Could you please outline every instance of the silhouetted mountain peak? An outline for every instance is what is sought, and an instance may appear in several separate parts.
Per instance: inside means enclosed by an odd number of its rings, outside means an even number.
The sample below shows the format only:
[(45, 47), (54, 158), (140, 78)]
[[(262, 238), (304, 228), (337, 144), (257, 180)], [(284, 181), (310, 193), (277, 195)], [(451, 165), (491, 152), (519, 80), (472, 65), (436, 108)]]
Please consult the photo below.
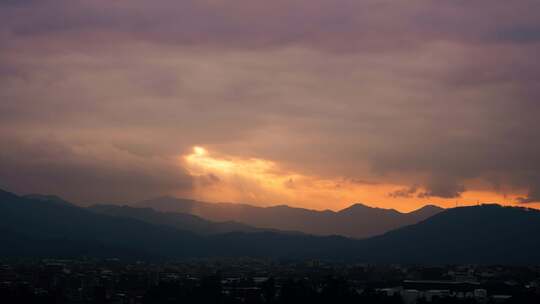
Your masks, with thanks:
[(418, 215), (419, 214), (434, 215), (445, 210), (445, 209), (433, 204), (429, 204), (410, 212), (409, 214), (414, 214)]
[(284, 231), (300, 231), (306, 233), (321, 235), (331, 235), (335, 234), (358, 238), (363, 238), (380, 234), (396, 228), (417, 223), (441, 211), (430, 207), (414, 213), (402, 213), (394, 209), (388, 209), (373, 207), (360, 203), (356, 203), (340, 211), (324, 210), (316, 210), (280, 205), (265, 207), (246, 204), (232, 203), (211, 203), (166, 196), (129, 205), (135, 207), (146, 207), (165, 212), (189, 213), (211, 221), (218, 222), (233, 221), (246, 224), (251, 226)]
[(444, 210), (444, 208), (438, 206), (433, 204), (428, 204), (424, 206), (416, 210), (416, 211), (423, 210)]
[(373, 207), (360, 203), (355, 203), (350, 206), (346, 208), (339, 211), (337, 212), (340, 213), (357, 213), (362, 212), (379, 211), (391, 213), (401, 213), (394, 209), (387, 209), (375, 207)]

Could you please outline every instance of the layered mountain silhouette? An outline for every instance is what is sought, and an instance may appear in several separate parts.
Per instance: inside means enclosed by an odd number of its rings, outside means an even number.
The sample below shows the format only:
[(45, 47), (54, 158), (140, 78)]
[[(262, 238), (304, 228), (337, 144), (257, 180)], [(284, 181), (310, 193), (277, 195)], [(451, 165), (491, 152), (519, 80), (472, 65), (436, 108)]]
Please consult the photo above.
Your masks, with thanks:
[(340, 235), (355, 238), (364, 238), (382, 234), (393, 229), (417, 223), (444, 210), (438, 206), (429, 205), (409, 213), (401, 213), (393, 209), (387, 209), (375, 208), (360, 204), (356, 204), (337, 212), (328, 210), (320, 211), (290, 207), (285, 205), (269, 207), (260, 207), (244, 204), (222, 203), (210, 203), (170, 197), (162, 197), (137, 203), (132, 206), (151, 208), (166, 212), (189, 213), (213, 221), (235, 221), (258, 227), (301, 232), (318, 235)]
[(106, 215), (123, 217), (136, 219), (153, 224), (169, 226), (202, 234), (215, 234), (233, 232), (261, 232), (267, 230), (254, 227), (233, 221), (221, 222), (213, 222), (191, 214), (185, 213), (156, 211), (150, 208), (137, 208), (128, 206), (108, 205), (96, 205), (88, 207), (88, 209), (97, 213)]
[(382, 235), (362, 240), (358, 240), (335, 236), (321, 236), (299, 235), (275, 232), (238, 232), (211, 234), (200, 234), (180, 229), (181, 225), (156, 224), (122, 216), (113, 216), (68, 204), (60, 204), (54, 201), (17, 196), (0, 190), (0, 256), (31, 257), (71, 257), (82, 256), (160, 259), (204, 257), (258, 257), (300, 259), (311, 258), (347, 261), (393, 263), (482, 263), (525, 264), (536, 263), (540, 258), (540, 243), (537, 236), (540, 231), (540, 211), (533, 209), (487, 205), (449, 209), (441, 212), (419, 223), (391, 231)]
[(0, 256), (19, 257), (62, 257), (85, 256), (105, 257), (118, 256), (126, 258), (175, 258), (198, 257), (237, 257), (241, 256), (264, 257), (282, 257), (299, 258), (311, 256), (328, 257), (351, 247), (356, 242), (342, 237), (318, 237), (271, 232), (257, 232), (251, 233), (239, 232), (209, 235), (204, 235), (170, 226), (154, 224), (131, 218), (101, 214), (91, 210), (68, 204), (60, 204), (54, 200), (36, 199), (20, 196), (0, 190)]

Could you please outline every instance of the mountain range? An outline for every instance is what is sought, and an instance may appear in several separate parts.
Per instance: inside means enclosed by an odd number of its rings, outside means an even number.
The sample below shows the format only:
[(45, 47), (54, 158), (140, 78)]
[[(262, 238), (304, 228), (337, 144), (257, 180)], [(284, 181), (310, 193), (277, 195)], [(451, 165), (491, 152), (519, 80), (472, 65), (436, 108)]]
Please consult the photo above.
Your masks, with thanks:
[(339, 235), (354, 238), (364, 238), (382, 234), (391, 230), (420, 222), (440, 212), (445, 209), (433, 205), (429, 205), (409, 213), (402, 213), (392, 209), (373, 208), (362, 204), (355, 204), (345, 209), (336, 212), (329, 210), (321, 211), (290, 207), (284, 205), (268, 207), (260, 207), (244, 204), (222, 203), (210, 203), (170, 197), (162, 197), (131, 204), (135, 207), (151, 208), (165, 212), (174, 212), (195, 215), (211, 221), (234, 221), (261, 228), (294, 231), (317, 235)]
[(137, 208), (128, 206), (108, 205), (94, 205), (87, 208), (94, 212), (106, 215), (113, 216), (131, 218), (158, 225), (162, 225), (174, 227), (182, 230), (186, 230), (205, 235), (233, 232), (261, 232), (267, 230), (232, 221), (218, 222), (213, 222), (191, 214), (174, 212), (164, 212), (155, 210), (151, 208)]
[(93, 210), (51, 200), (20, 196), (0, 190), (0, 251), (0, 257), (71, 257), (80, 256), (158, 259), (171, 259), (201, 257), (255, 257), (301, 259), (311, 258), (361, 262), (400, 263), (482, 263), (525, 264), (536, 263), (540, 257), (540, 243), (536, 237), (540, 231), (540, 211), (533, 209), (487, 205), (447, 209), (419, 223), (396, 229), (382, 235), (360, 240), (337, 236), (318, 236), (270, 231), (236, 232), (203, 234), (181, 229), (181, 225), (157, 224), (134, 218), (108, 215)]

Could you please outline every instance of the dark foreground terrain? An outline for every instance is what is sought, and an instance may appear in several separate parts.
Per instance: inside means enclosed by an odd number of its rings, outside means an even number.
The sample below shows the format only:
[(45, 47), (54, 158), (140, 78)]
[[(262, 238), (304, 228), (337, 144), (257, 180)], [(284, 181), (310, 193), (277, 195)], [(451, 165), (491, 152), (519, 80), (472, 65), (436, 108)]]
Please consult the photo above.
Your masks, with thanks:
[(250, 259), (219, 259), (191, 260), (157, 264), (142, 262), (124, 262), (118, 259), (81, 259), (77, 260), (0, 260), (0, 302), (9, 303), (277, 303), (540, 303), (540, 267), (515, 267), (460, 265), (456, 266), (412, 266), (394, 265), (390, 266), (357, 264), (340, 264), (317, 261), (304, 261), (300, 262)]
[(444, 210), (420, 222), (365, 239), (354, 239), (341, 236), (320, 236), (291, 231), (269, 230), (234, 222), (213, 222), (188, 214), (171, 214), (148, 209), (106, 207), (82, 208), (60, 199), (40, 196), (21, 196), (0, 190), (0, 303), (112, 303), (116, 304), (161, 303), (402, 303), (540, 303), (540, 267), (535, 267), (540, 259), (540, 245), (537, 236), (540, 232), (540, 211), (526, 208), (505, 207), (493, 204)]

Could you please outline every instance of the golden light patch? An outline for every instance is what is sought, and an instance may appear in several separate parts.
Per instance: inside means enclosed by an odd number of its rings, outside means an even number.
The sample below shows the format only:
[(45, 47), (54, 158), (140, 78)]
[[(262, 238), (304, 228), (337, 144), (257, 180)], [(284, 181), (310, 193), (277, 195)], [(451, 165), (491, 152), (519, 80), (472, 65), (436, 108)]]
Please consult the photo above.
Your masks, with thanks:
[(193, 149), (193, 153), (198, 156), (202, 156), (206, 154), (207, 154), (207, 153), (206, 149), (203, 148), (199, 146), (195, 146)]
[[(489, 202), (494, 202), (513, 205), (517, 196), (504, 196), (496, 192), (484, 191), (467, 191), (458, 199), (431, 198), (419, 197), (413, 194), (407, 197), (393, 197), (388, 194), (405, 187), (401, 185), (382, 183), (364, 183), (342, 177), (323, 177), (307, 175), (282, 168), (277, 162), (258, 158), (243, 158), (227, 155), (215, 155), (203, 147), (195, 146), (189, 154), (181, 156), (181, 163), (195, 179), (195, 187), (193, 195), (195, 199), (217, 202), (227, 202), (248, 203), (260, 205), (273, 205), (282, 204), (320, 210), (326, 209), (339, 210), (345, 208), (354, 203), (359, 202), (373, 207), (390, 208), (405, 212), (417, 209), (427, 204), (434, 204), (444, 207), (450, 207)], [(425, 190), (418, 188), (419, 193)]]

